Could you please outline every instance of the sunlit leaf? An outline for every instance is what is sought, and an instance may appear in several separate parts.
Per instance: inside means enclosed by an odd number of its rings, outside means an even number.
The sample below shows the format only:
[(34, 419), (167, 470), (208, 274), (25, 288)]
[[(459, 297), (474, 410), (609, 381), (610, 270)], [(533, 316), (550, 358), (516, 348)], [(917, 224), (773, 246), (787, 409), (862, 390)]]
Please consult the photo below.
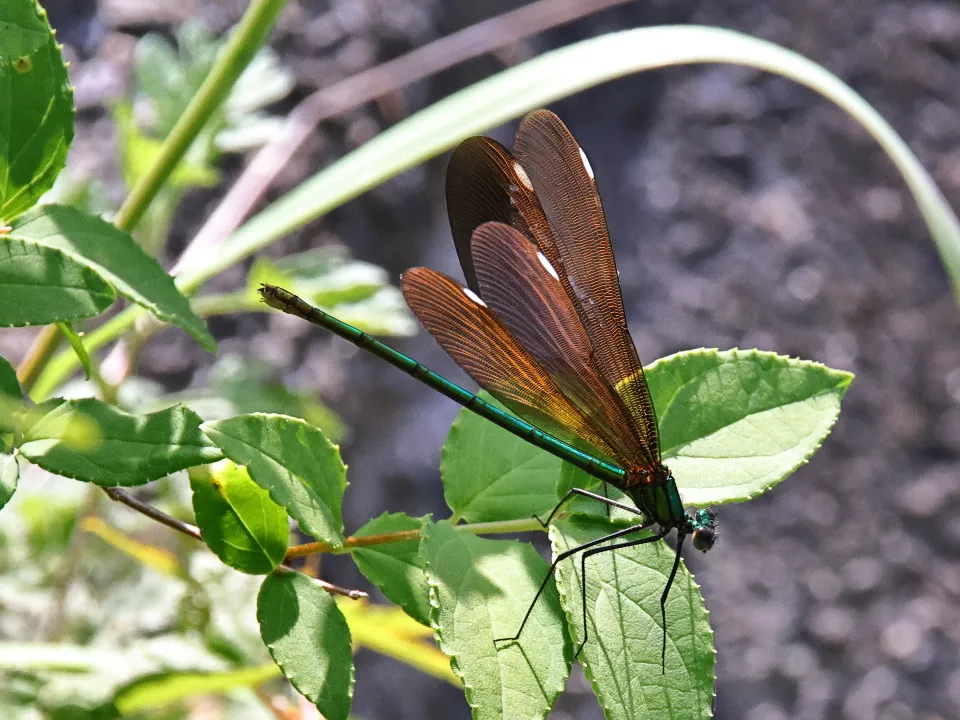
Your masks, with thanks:
[(255, 574), (264, 574), (272, 571), (282, 562), (288, 545), (289, 531), (286, 511), (270, 499), (269, 493), (251, 479), (246, 469), (225, 459), (206, 470), (199, 470), (190, 474), (194, 511), (203, 539), (215, 554), (226, 564), (240, 571)]
[(312, 702), (327, 720), (346, 720), (352, 703), (354, 675), (349, 627), (332, 597), (313, 580), (299, 573), (285, 572), (268, 576), (263, 583), (258, 599), (257, 614), (263, 640), (283, 674), (299, 692)]

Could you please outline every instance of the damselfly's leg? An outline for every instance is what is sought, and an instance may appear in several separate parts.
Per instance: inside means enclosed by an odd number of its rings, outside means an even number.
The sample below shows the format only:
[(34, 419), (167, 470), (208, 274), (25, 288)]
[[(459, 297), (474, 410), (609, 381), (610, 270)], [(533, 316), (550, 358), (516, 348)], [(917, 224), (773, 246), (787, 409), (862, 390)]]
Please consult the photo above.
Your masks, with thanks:
[[(585, 551), (581, 557), (581, 598), (583, 618), (583, 639), (576, 651), (574, 658), (578, 657), (587, 641), (588, 634), (586, 592), (586, 561), (588, 557), (598, 554), (636, 546), (653, 542), (661, 539), (666, 535), (667, 529), (662, 529), (656, 534), (644, 538), (618, 543), (608, 546), (596, 548)], [(614, 538), (615, 534), (601, 538), (601, 541)], [(590, 544), (598, 544), (594, 542)]]
[(662, 594), (660, 602), (663, 632), (662, 639), (662, 674), (665, 674), (665, 664), (666, 642), (667, 637), (666, 628), (665, 604), (670, 590), (674, 581), (679, 565), (681, 557), (681, 549), (687, 534), (678, 534), (678, 538), (673, 566), (665, 588)]
[(647, 529), (654, 523), (650, 522), (642, 525), (628, 527), (560, 553), (550, 566), (547, 574), (538, 589), (524, 616), (517, 633), (513, 637), (496, 638), (493, 642), (514, 641), (518, 640), (533, 609), (560, 562), (576, 553), (590, 548), (610, 540)]
[(615, 507), (637, 515), (645, 515), (642, 511), (636, 508), (595, 493), (579, 488), (574, 488), (569, 491), (566, 494), (554, 508), (548, 516), (546, 521), (541, 521), (538, 516), (534, 516), (545, 529), (550, 523), (562, 506), (570, 500), (574, 496), (578, 495), (599, 501), (605, 504), (608, 508)]

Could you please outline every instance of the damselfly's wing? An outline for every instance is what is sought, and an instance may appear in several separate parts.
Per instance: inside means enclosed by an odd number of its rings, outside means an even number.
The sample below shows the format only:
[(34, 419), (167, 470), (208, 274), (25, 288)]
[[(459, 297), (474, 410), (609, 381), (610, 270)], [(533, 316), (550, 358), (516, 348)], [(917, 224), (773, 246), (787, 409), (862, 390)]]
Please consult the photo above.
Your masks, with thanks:
[(598, 372), (593, 362), (594, 351), (577, 311), (567, 294), (556, 270), (536, 247), (514, 227), (492, 222), (480, 226), (473, 234), (472, 255), (481, 297), (514, 338), (542, 367), (563, 393), (590, 421), (617, 452), (617, 457), (628, 466), (643, 465), (653, 467), (657, 459), (635, 432), (621, 402)]
[(606, 223), (593, 172), (586, 155), (558, 117), (547, 110), (538, 110), (527, 115), (521, 124), (516, 138), (515, 157), (529, 179), (552, 231), (551, 240), (555, 245), (562, 271), (561, 281), (574, 304), (588, 334), (594, 351), (594, 361), (608, 385), (615, 391), (628, 411), (632, 425), (646, 447), (648, 457), (659, 463), (660, 453), (656, 415), (638, 356), (627, 327), (617, 271)]
[(539, 364), (517, 341), (505, 326), (475, 294), (441, 273), (425, 268), (414, 268), (404, 273), (402, 280), (402, 292), (409, 307), (436, 340), (467, 374), (519, 416), (563, 440), (579, 445), (584, 443), (602, 459), (615, 461), (617, 453), (614, 448), (578, 408), (573, 405)]
[(452, 154), (446, 173), (446, 203), (453, 237), (467, 285), (473, 291), (479, 293), (472, 255), (471, 243), (474, 230), (486, 222), (493, 221), (511, 225), (536, 244), (552, 263), (557, 260), (550, 228), (529, 178), (519, 163), (507, 149), (493, 139), (485, 137), (471, 137), (461, 143)]

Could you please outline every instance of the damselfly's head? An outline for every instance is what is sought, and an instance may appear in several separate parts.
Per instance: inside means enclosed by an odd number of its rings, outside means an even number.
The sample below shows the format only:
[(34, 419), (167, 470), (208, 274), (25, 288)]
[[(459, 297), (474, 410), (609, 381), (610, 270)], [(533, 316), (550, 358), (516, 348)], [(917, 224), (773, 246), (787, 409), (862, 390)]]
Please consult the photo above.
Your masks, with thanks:
[(691, 518), (692, 532), (692, 542), (694, 547), (701, 552), (707, 552), (713, 547), (718, 535), (716, 514), (713, 510), (701, 509)]

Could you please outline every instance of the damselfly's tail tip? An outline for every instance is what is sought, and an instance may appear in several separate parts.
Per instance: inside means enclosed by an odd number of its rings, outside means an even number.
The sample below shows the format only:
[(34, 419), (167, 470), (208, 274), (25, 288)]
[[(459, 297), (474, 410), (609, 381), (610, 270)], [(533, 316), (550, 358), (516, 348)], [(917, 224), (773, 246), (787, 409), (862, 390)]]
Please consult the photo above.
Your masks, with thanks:
[(280, 295), (280, 287), (265, 283), (261, 283), (257, 291), (260, 297), (260, 301), (270, 307), (279, 310), (283, 310), (284, 309), (282, 305), (278, 304), (278, 298)]

